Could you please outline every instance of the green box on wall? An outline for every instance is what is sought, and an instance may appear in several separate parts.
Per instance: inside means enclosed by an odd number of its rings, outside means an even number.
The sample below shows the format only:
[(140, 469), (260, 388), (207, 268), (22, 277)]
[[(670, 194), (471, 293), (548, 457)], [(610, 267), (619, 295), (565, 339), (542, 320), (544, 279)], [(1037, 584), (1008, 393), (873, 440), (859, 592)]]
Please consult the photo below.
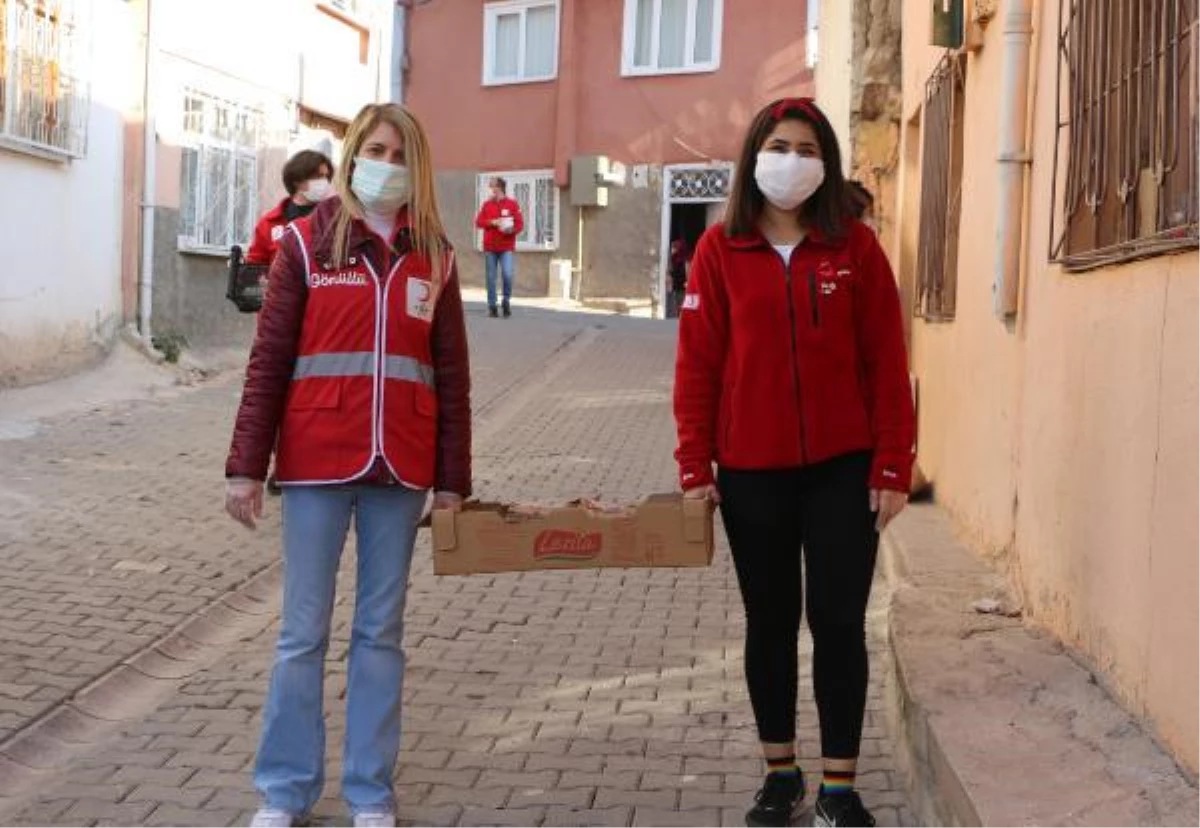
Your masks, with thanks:
[(933, 0), (933, 8), (931, 30), (931, 45), (954, 49), (961, 48), (963, 44), (964, 20), (964, 0)]

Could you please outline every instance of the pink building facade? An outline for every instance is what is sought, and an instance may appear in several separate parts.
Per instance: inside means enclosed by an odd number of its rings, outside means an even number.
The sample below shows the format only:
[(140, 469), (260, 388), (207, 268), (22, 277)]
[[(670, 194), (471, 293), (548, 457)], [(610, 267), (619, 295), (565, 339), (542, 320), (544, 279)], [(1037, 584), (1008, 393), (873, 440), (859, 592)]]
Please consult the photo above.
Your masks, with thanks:
[[(775, 98), (813, 93), (813, 73), (806, 61), (805, 5), (789, 0), (657, 0), (507, 0), (503, 2), (434, 3), (409, 10), (404, 99), (428, 128), (434, 149), (442, 207), (466, 283), (482, 283), (482, 257), (465, 254), (479, 248), (472, 224), (488, 175), (502, 175), (527, 214), (527, 228), (518, 241), (517, 294), (546, 296), (562, 289), (550, 272), (568, 265), (574, 270), (573, 290), (584, 297), (621, 297), (647, 302), (661, 316), (666, 253), (671, 237), (693, 238), (720, 217), (743, 132), (758, 107)], [(606, 206), (576, 206), (571, 198), (570, 161), (585, 156), (605, 156), (615, 168)]]

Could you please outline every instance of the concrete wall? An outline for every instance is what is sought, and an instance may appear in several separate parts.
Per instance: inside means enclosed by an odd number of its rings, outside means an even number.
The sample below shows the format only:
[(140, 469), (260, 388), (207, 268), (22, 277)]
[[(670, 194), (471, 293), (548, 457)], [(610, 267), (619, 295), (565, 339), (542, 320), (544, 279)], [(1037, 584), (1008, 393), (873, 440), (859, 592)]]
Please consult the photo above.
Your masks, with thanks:
[(122, 159), (129, 70), (128, 54), (132, 50), (130, 12), (119, 0), (97, 0), (93, 15), (95, 55), (86, 157), (76, 160), (48, 161), (17, 150), (0, 149), (0, 180), (5, 184), (0, 199), (0, 227), (4, 228), (5, 265), (0, 271), (0, 387), (33, 382), (73, 372), (97, 359), (111, 344), (121, 321), (121, 245)]
[[(1031, 152), (1021, 311), (1015, 324), (1004, 325), (992, 316), (991, 276), (995, 251), (997, 122), (1004, 3), (977, 53), (969, 56), (966, 80), (965, 151), (956, 320), (943, 324), (912, 323), (913, 361), (920, 383), (920, 462), (966, 539), (1008, 573), (1024, 597), (1027, 617), (1078, 649), (1099, 668), (1121, 701), (1146, 719), (1180, 760), (1194, 771), (1197, 766), (1198, 543), (1197, 532), (1197, 254), (1189, 253), (1073, 275), (1047, 262), (1052, 202), (1057, 3), (1037, 4)], [(919, 110), (925, 80), (941, 53), (927, 45), (929, 4), (904, 4), (904, 121)], [(903, 129), (900, 255), (902, 277), (911, 283), (919, 218), (918, 128)]]

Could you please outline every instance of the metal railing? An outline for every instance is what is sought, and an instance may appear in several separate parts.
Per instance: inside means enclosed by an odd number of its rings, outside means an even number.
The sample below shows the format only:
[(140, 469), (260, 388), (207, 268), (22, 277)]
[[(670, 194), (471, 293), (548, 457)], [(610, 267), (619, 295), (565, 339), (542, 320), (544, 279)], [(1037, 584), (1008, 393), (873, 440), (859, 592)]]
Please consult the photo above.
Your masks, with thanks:
[(59, 157), (84, 157), (87, 149), (87, 128), (90, 111), (90, 91), (87, 79), (87, 12), (91, 6), (88, 0), (0, 0), (0, 136), (7, 142)]
[(1073, 270), (1083, 270), (1197, 246), (1198, 195), (1197, 180), (1197, 107), (1198, 0), (1060, 0), (1059, 16), (1055, 170), (1060, 170), (1060, 154), (1066, 153), (1066, 175), (1054, 181), (1050, 258)]
[(923, 113), (923, 141), (921, 171), (921, 203), (919, 228), (917, 314), (932, 322), (952, 320), (955, 313), (963, 154), (964, 67), (963, 57), (947, 52), (926, 83)]

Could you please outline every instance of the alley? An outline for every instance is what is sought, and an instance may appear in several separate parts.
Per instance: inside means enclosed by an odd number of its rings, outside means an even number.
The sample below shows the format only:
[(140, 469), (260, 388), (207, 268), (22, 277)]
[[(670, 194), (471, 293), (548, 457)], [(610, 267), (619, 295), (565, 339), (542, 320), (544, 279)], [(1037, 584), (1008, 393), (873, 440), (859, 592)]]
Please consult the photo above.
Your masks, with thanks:
[[(0, 586), (9, 598), (0, 609), (0, 824), (245, 825), (257, 803), (249, 777), (278, 610), (278, 499), (255, 534), (236, 525), (222, 513), (222, 465), (239, 388), (235, 371), (190, 388), (58, 416), (27, 432), (9, 428), (0, 446)], [(762, 775), (742, 672), (740, 602), (723, 537), (713, 566), (703, 570), (610, 570), (435, 578), (422, 532), (408, 601), (404, 736), (397, 785), (400, 821), (409, 825), (738, 825)], [(583, 495), (622, 503), (675, 486), (670, 398), (675, 329), (669, 323), (521, 308), (512, 321), (490, 320), (474, 304), (469, 307), (476, 421), (475, 486), (479, 499), (559, 502)], [(883, 584), (870, 617), (874, 663), (859, 785), (882, 825), (912, 824), (884, 722)], [(320, 824), (346, 824), (338, 786), (353, 547), (344, 558), (326, 688), (329, 724), (326, 796), (315, 813)], [(811, 688), (802, 683), (801, 762), (811, 772), (819, 759)]]

